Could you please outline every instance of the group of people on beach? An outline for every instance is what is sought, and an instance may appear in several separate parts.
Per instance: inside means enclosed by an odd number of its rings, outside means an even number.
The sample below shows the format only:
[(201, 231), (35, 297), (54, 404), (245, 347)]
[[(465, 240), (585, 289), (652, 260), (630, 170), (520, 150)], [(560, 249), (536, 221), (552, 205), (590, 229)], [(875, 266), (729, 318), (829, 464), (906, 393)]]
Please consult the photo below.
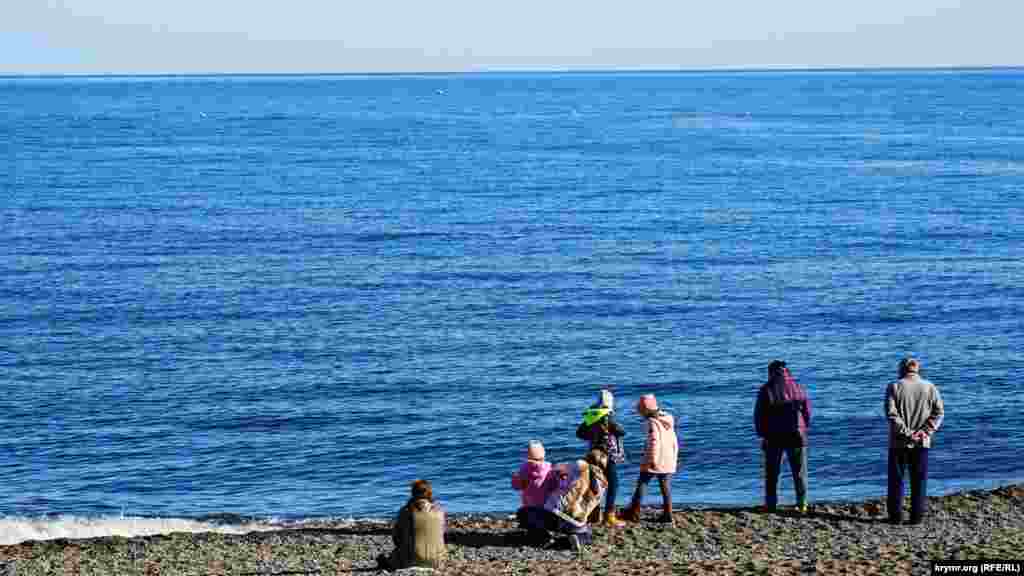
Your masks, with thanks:
[[(571, 463), (552, 464), (546, 461), (544, 444), (536, 439), (528, 442), (525, 460), (512, 476), (511, 487), (520, 492), (521, 504), (515, 517), (532, 545), (548, 546), (561, 534), (575, 551), (591, 541), (591, 525), (600, 522), (612, 528), (640, 520), (641, 505), (651, 479), (658, 479), (663, 505), (656, 521), (672, 525), (671, 479), (678, 467), (679, 447), (674, 416), (661, 409), (654, 394), (642, 394), (635, 407), (643, 422), (645, 444), (638, 481), (627, 509), (617, 512), (618, 467), (624, 463), (623, 428), (615, 419), (615, 398), (610, 390), (601, 390), (597, 401), (584, 411), (575, 434), (589, 445), (583, 458)], [(943, 422), (944, 406), (936, 385), (920, 376), (920, 361), (909, 357), (899, 363), (899, 378), (886, 387), (885, 412), (889, 425), (887, 506), (890, 523), (901, 524), (905, 478), (909, 477), (911, 497), (910, 524), (922, 523), (926, 505), (928, 458), (932, 438)], [(784, 454), (792, 472), (798, 513), (807, 513), (807, 436), (811, 419), (811, 404), (805, 389), (795, 380), (784, 361), (775, 360), (768, 365), (768, 381), (760, 387), (754, 407), (754, 425), (764, 456), (764, 511), (775, 511), (778, 504), (778, 482)], [(412, 498), (400, 509), (392, 531), (395, 548), (391, 555), (378, 558), (379, 565), (387, 570), (415, 566), (440, 566), (447, 556), (444, 540), (445, 512), (433, 498), (431, 483), (419, 479), (412, 484)], [(602, 498), (604, 503), (603, 519), (599, 513)]]
[(569, 534), (571, 545), (576, 548), (590, 540), (590, 524), (603, 496), (605, 501), (604, 523), (613, 527), (621, 525), (624, 521), (639, 521), (641, 504), (648, 484), (657, 477), (662, 495), (662, 512), (658, 520), (667, 523), (672, 523), (671, 478), (677, 469), (679, 449), (674, 416), (660, 409), (653, 393), (641, 396), (636, 406), (637, 413), (642, 417), (646, 441), (639, 477), (630, 505), (621, 516), (615, 511), (618, 485), (618, 466), (626, 461), (622, 441), (625, 431), (614, 419), (614, 397), (610, 390), (602, 390), (596, 403), (585, 411), (576, 432), (577, 437), (587, 442), (589, 449), (584, 458), (573, 463), (553, 465), (546, 462), (543, 444), (536, 440), (529, 442), (526, 460), (512, 478), (512, 487), (521, 492), (521, 506), (517, 512), (519, 523), (535, 544), (544, 545), (550, 541), (552, 532)]

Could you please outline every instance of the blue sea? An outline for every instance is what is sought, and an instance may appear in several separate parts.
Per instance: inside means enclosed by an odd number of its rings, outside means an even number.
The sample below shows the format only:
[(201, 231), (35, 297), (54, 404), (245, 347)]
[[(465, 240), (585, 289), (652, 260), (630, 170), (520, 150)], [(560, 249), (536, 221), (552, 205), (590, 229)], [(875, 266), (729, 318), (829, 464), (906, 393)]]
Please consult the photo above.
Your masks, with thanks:
[[(635, 483), (644, 438), (634, 402), (652, 392), (679, 421), (681, 467), (672, 484), (676, 503), (751, 506), (762, 499), (760, 448), (751, 424), (754, 399), (771, 359), (784, 359), (812, 398), (809, 475), (811, 501), (875, 498), (885, 494), (887, 430), (882, 398), (902, 356), (915, 355), (943, 394), (947, 415), (931, 454), (931, 494), (991, 487), (1024, 479), (1024, 69), (852, 71), (0, 78), (0, 527), (33, 538), (62, 522), (226, 518), (288, 519), (388, 517), (406, 500), (410, 480), (427, 477), (450, 512), (513, 512), (519, 501), (508, 480), (532, 438), (544, 441), (550, 462), (571, 461), (584, 453), (574, 429), (603, 386), (613, 389), (629, 455), (618, 494), (625, 505)], [(793, 501), (787, 471), (780, 495)]]

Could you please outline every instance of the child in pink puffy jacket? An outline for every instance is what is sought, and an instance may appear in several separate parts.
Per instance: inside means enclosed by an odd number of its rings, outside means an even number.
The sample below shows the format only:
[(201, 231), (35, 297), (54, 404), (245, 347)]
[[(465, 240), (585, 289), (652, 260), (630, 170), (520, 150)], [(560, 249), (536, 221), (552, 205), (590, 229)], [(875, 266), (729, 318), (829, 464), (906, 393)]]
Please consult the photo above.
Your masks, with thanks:
[(516, 511), (520, 527), (526, 530), (531, 538), (541, 543), (547, 539), (546, 527), (550, 514), (544, 507), (549, 493), (558, 486), (558, 475), (552, 472), (552, 465), (545, 461), (545, 449), (541, 441), (533, 440), (529, 442), (526, 460), (512, 476), (512, 487), (521, 493), (521, 507)]
[(521, 506), (542, 508), (550, 487), (548, 477), (552, 467), (550, 463), (545, 461), (545, 449), (541, 441), (533, 440), (528, 444), (527, 456), (526, 460), (512, 477), (512, 487), (521, 492)]
[(641, 397), (636, 410), (644, 419), (646, 441), (644, 458), (640, 468), (640, 474), (630, 507), (624, 514), (623, 519), (636, 522), (640, 520), (640, 507), (650, 479), (657, 478), (662, 493), (663, 511), (658, 520), (669, 524), (673, 524), (671, 492), (671, 479), (677, 468), (679, 447), (673, 416), (659, 409), (655, 396), (651, 393)]

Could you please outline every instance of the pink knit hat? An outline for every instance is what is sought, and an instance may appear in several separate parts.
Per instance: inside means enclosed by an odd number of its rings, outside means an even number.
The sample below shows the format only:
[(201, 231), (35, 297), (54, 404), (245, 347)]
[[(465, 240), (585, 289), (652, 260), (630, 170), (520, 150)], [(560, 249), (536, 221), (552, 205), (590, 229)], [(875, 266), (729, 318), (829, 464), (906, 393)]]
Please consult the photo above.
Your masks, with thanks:
[(637, 410), (640, 414), (644, 415), (658, 411), (658, 406), (656, 398), (653, 394), (645, 394), (640, 397), (637, 406)]
[(537, 440), (531, 440), (528, 445), (527, 458), (528, 460), (541, 461), (541, 462), (545, 460), (545, 449), (542, 443)]

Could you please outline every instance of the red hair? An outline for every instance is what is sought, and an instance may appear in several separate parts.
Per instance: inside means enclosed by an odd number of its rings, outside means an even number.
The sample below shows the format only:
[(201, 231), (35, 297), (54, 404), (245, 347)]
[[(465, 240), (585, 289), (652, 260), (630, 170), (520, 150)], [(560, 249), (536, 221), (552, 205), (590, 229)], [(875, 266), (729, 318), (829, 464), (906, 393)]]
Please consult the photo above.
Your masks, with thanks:
[(418, 479), (411, 484), (411, 493), (413, 499), (425, 499), (431, 501), (433, 500), (432, 489), (431, 483), (429, 481), (422, 479)]

